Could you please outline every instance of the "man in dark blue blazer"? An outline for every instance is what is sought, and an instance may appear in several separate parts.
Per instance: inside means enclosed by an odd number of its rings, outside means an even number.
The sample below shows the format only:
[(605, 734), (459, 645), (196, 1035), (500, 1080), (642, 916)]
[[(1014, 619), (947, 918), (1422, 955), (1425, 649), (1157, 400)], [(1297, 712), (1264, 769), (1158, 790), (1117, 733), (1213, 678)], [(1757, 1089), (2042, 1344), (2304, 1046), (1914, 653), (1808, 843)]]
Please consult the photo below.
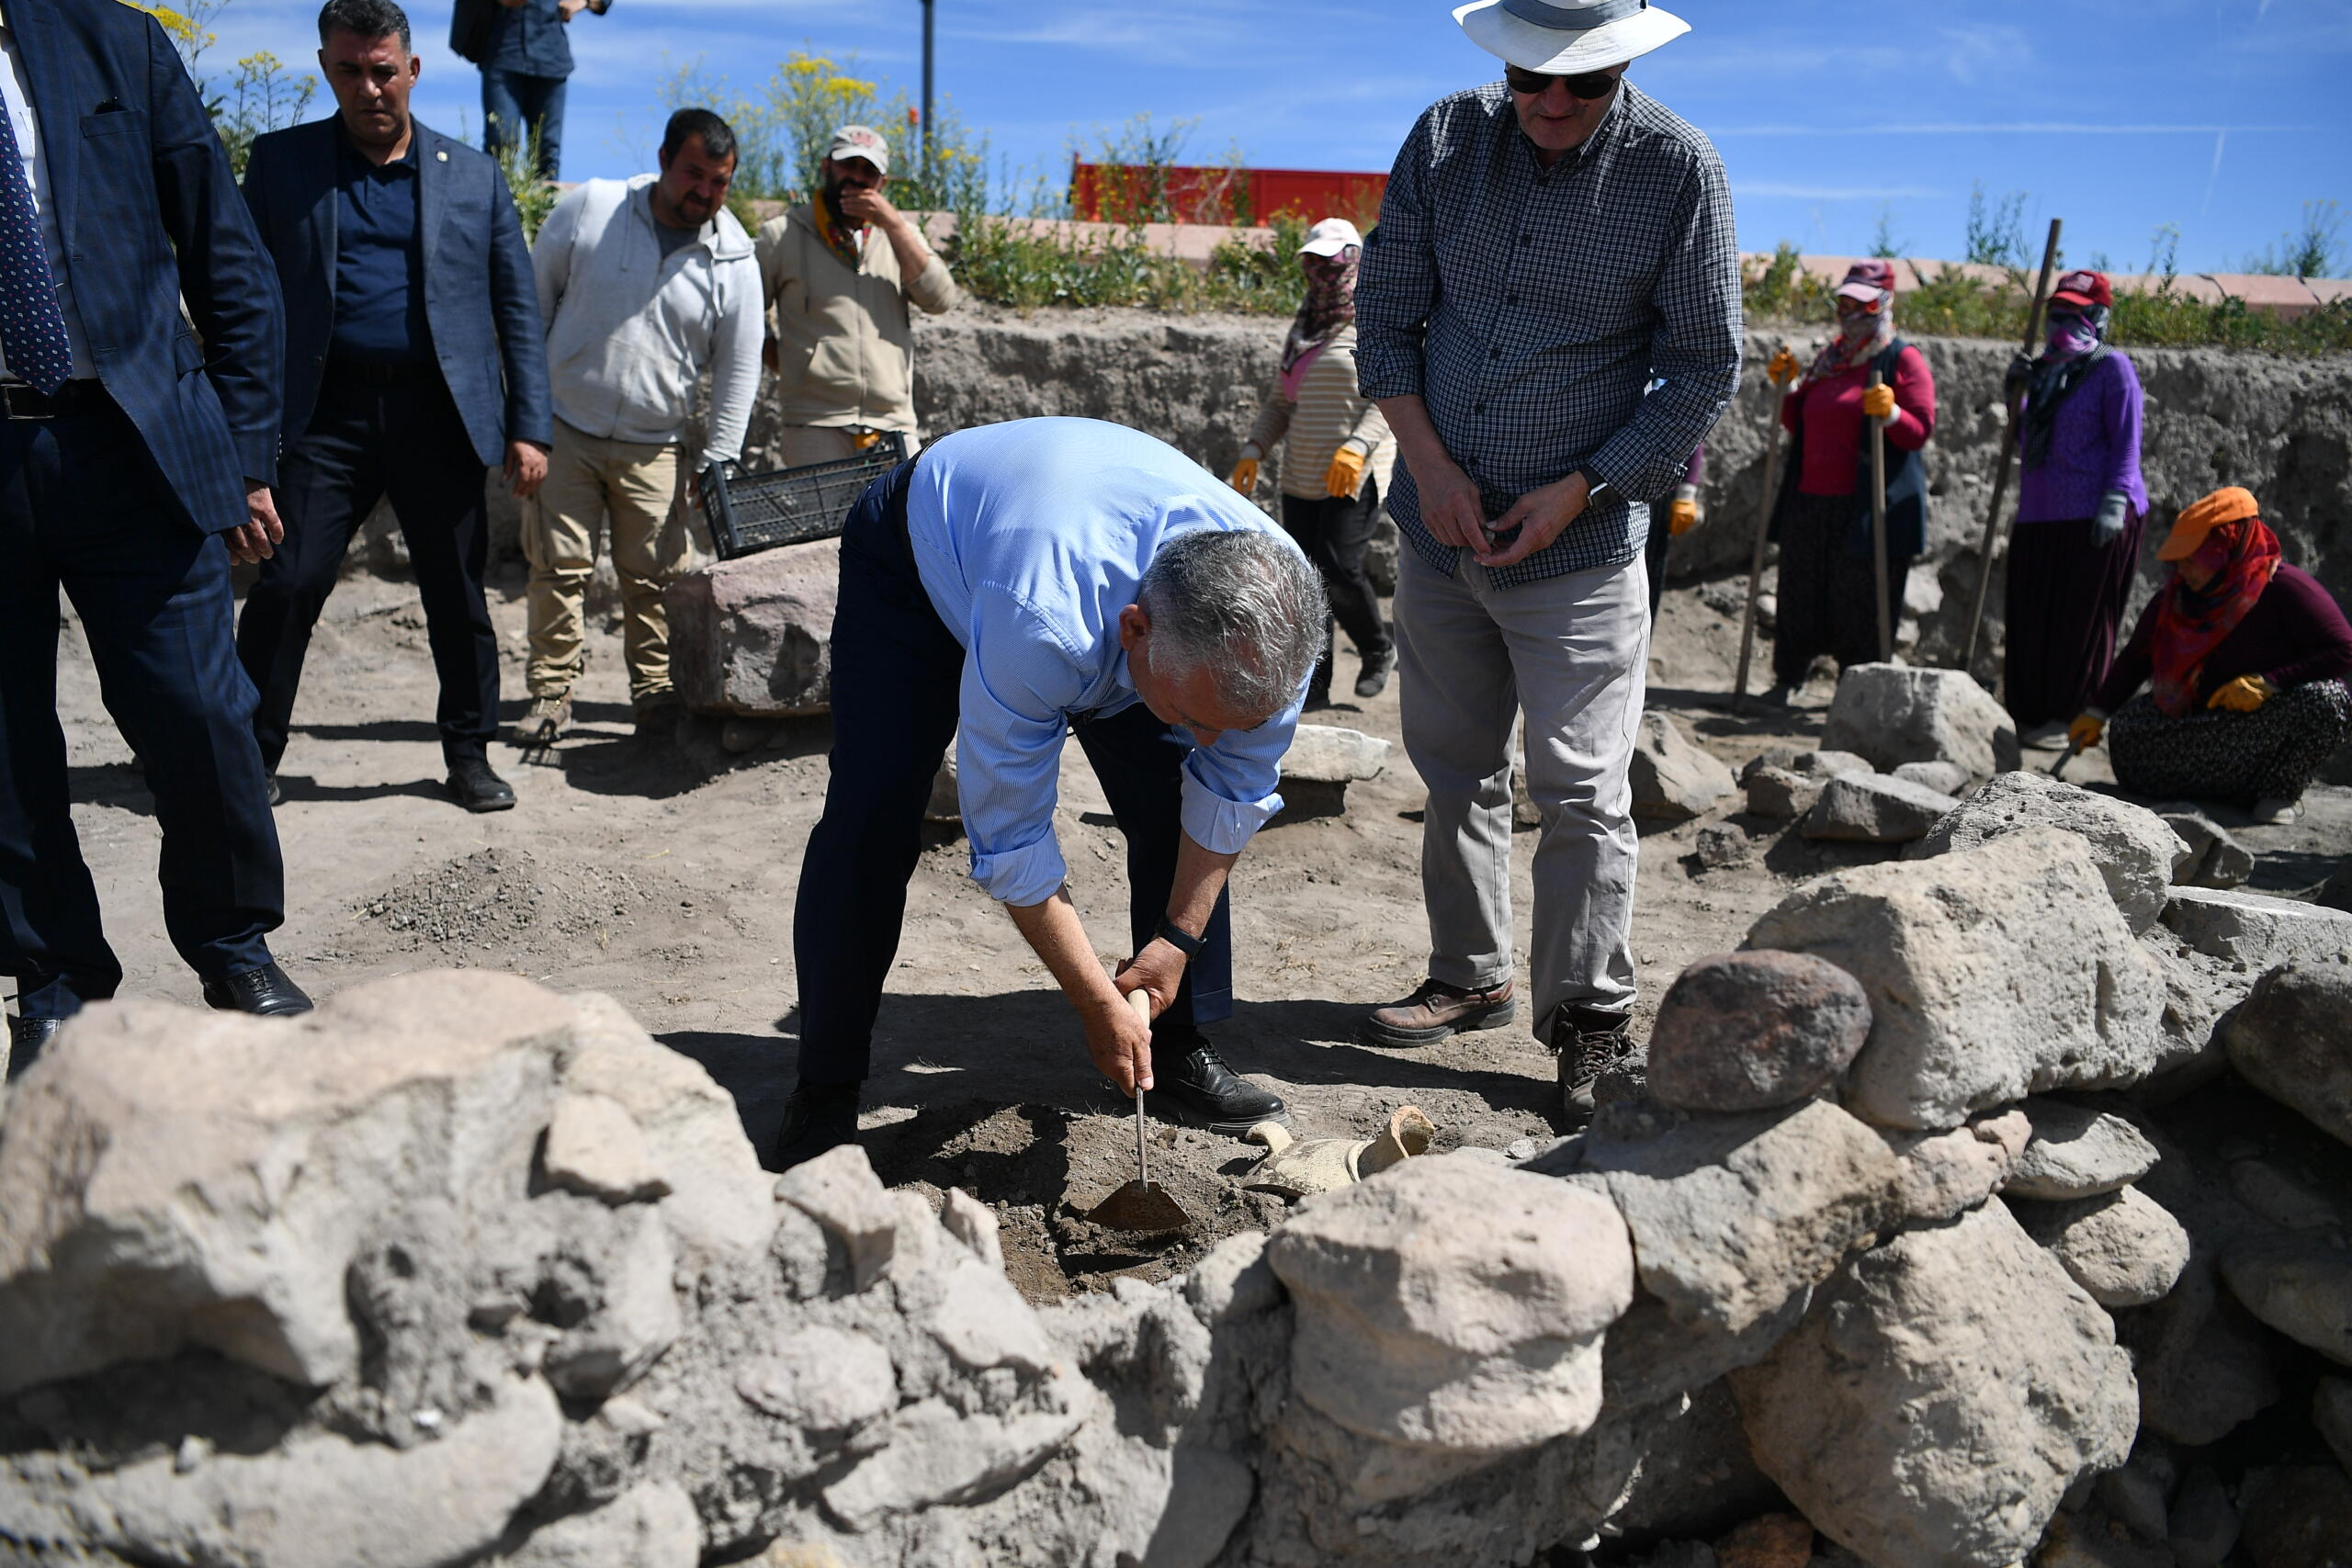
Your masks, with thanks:
[(249, 593), (238, 633), (238, 652), (261, 694), (254, 728), (275, 791), (305, 653), (352, 536), (379, 501), (389, 493), (417, 576), (441, 692), (436, 717), (454, 798), (471, 811), (511, 808), (514, 794), (490, 767), (486, 749), (497, 728), (498, 649), (482, 588), (489, 553), (483, 470), (502, 463), (516, 495), (528, 496), (544, 477), (553, 420), (536, 282), (514, 204), (493, 160), (413, 120), (407, 101), (423, 64), (412, 51), (408, 18), (392, 0), (329, 0), (319, 15), (321, 68), (339, 104), (336, 116), (258, 138), (247, 164), (243, 193), (283, 288), (288, 346), (277, 494), (287, 536)]
[(61, 586), (78, 613), (111, 715), (143, 765), (162, 836), (159, 874), (168, 932), (213, 1006), (258, 1012), (300, 1012), (311, 1004), (271, 959), (265, 935), (283, 921), (283, 868), (251, 723), (255, 694), (232, 654), (231, 560), (266, 558), (280, 532), (268, 487), (276, 473), (283, 321), (274, 280), (200, 98), (155, 19), (111, 0), (6, 0), (0, 20), (0, 964), (17, 983), (8, 1071), (20, 1073), (67, 1016), (117, 989), (123, 971), (103, 935), (97, 897), (70, 817), (66, 745), (54, 706)]

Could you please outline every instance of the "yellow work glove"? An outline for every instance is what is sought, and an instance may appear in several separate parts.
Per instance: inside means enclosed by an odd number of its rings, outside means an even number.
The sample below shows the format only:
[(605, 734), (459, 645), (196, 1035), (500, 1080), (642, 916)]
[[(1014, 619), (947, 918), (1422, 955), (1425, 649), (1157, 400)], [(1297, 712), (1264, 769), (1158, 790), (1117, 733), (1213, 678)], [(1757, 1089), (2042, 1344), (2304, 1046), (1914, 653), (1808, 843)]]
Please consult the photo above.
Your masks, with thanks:
[(1696, 485), (1684, 484), (1678, 489), (1668, 507), (1668, 531), (1670, 536), (1679, 536), (1702, 521)]
[(2260, 675), (2243, 675), (2225, 683), (2214, 692), (2206, 705), (2209, 709), (2222, 708), (2240, 713), (2251, 713), (2261, 707), (2278, 689)]
[(1797, 380), (1802, 374), (1802, 367), (1797, 357), (1790, 348), (1783, 346), (1769, 361), (1766, 369), (1768, 380), (1775, 386), (1785, 386)]
[(1351, 498), (1357, 493), (1369, 455), (1351, 443), (1344, 443), (1334, 452), (1325, 477), (1327, 494), (1334, 498)]
[(2074, 720), (2068, 727), (2067, 737), (2071, 747), (2077, 751), (2087, 750), (2098, 746), (2103, 738), (2104, 719), (2086, 712)]
[(1260, 468), (1260, 456), (1258, 448), (1253, 445), (1245, 445), (1242, 453), (1229, 475), (1228, 483), (1238, 491), (1245, 496), (1253, 495), (1257, 485)]
[(1864, 389), (1861, 402), (1862, 411), (1867, 417), (1883, 420), (1892, 416), (1897, 408), (1894, 389), (1889, 385)]

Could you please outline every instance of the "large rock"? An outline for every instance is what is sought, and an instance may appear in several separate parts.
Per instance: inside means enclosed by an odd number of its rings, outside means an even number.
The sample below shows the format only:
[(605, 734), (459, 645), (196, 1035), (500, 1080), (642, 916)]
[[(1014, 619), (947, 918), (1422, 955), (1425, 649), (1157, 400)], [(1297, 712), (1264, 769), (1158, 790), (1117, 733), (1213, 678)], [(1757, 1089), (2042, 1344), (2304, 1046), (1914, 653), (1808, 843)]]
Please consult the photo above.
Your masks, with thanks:
[(1955, 762), (1939, 761), (1902, 764), (1892, 771), (1894, 776), (1955, 797), (1966, 795), (1974, 780), (1967, 770)]
[(2327, 1232), (2296, 1232), (2245, 1239), (2229, 1247), (2222, 1256), (2222, 1271), (2234, 1295), (2258, 1319), (2289, 1337), (2344, 1365), (2352, 1365), (2352, 1248)]
[(1804, 886), (1754, 924), (1745, 946), (1813, 953), (1854, 975), (1871, 999), (1871, 1032), (1848, 1073), (1846, 1102), (1868, 1121), (1896, 1127), (1939, 1128), (1958, 1125), (1973, 1112), (2052, 1088), (2107, 1086), (2138, 1081), (2196, 1046), (2166, 1036), (2163, 1024), (2167, 988), (2154, 961), (2133, 940), (2079, 837), (2040, 828), (2001, 837), (1975, 850), (1832, 874)]
[(1870, 1027), (1869, 999), (1850, 976), (1828, 962), (1804, 954), (1748, 951), (1702, 957), (1684, 969), (1663, 997), (1650, 1039), (1647, 1075), (1650, 1093), (1664, 1105), (1691, 1111), (1744, 1111), (1783, 1105), (1832, 1087), (1860, 1047)]
[(2199, 953), (2259, 971), (2285, 963), (2317, 967), (2352, 964), (2352, 914), (2305, 902), (2234, 890), (2176, 887), (2163, 914), (2164, 922)]
[(1754, 816), (1775, 821), (1797, 819), (1811, 810), (1828, 782), (1827, 778), (1809, 777), (1779, 767), (1767, 767), (1748, 769), (1743, 777), (1747, 811)]
[(2038, 772), (2014, 772), (2000, 775), (1933, 827), (1916, 852), (1924, 855), (1975, 847), (2004, 835), (2033, 828), (2055, 828), (2082, 839), (2118, 907), (2135, 933), (2154, 924), (2164, 911), (2177, 869), (2190, 860), (2189, 848), (2162, 818), (2142, 807), (2064, 783)]
[(1687, 820), (1704, 813), (1736, 786), (1728, 766), (1690, 740), (1669, 716), (1652, 710), (1642, 714), (1629, 768), (1634, 816), (1640, 819), (1668, 822)]
[(1350, 783), (1375, 778), (1385, 770), (1390, 742), (1341, 727), (1302, 723), (1296, 727), (1292, 743), (1280, 761), (1280, 786), (1285, 801), (1285, 818), (1333, 815), (1344, 809), (1345, 789)]
[(1943, 761), (1956, 762), (1978, 781), (2018, 768), (2020, 755), (2014, 727), (2005, 710), (1968, 675), (1959, 671), (1874, 663), (1849, 667), (1842, 673), (1822, 732), (1823, 747), (1860, 754), (1883, 772), (1909, 762)]
[(1559, 1181), (1461, 1158), (1411, 1159), (1370, 1180), (1306, 1202), (1268, 1244), (1266, 1259), (1294, 1297), (1297, 1317), (1290, 1371), (1294, 1393), (1348, 1430), (1389, 1443), (1496, 1454), (1588, 1430), (1600, 1410), (1600, 1336), (1633, 1300), (1633, 1258), (1623, 1223), (1605, 1199)]
[(1583, 1139), (1580, 1173), (1571, 1179), (1604, 1188), (1631, 1230), (1641, 1283), (1678, 1321), (1736, 1336), (1781, 1308), (1791, 1296), (1827, 1276), (1847, 1251), (1900, 1218), (1897, 1160), (1879, 1137), (1832, 1103), (1813, 1100), (1797, 1106), (1739, 1115), (1699, 1117), (1650, 1137), (1618, 1138), (1600, 1130)]
[(2004, 1190), (2008, 1195), (2043, 1201), (2076, 1200), (2110, 1192), (2138, 1180), (2158, 1163), (2158, 1149), (2130, 1122), (2111, 1112), (2053, 1099), (2037, 1097), (2025, 1101), (2023, 1109), (2032, 1126), (2032, 1135), (2011, 1172)]
[(1830, 779), (1804, 821), (1803, 835), (1808, 839), (1883, 843), (1909, 843), (1925, 836), (1935, 824), (1961, 804), (1956, 798), (1896, 776), (1849, 774)]
[(829, 539), (775, 548), (701, 567), (669, 585), (662, 596), (670, 627), (672, 674), (683, 700), (695, 712), (759, 719), (820, 714), (830, 709), (830, 645), (839, 587), (839, 539)]
[(2324, 1464), (2308, 1464), (2250, 1472), (2240, 1495), (2245, 1517), (2240, 1550), (2254, 1568), (2346, 1568), (2352, 1558), (2352, 1481), (2342, 1470)]
[(2243, 1003), (2225, 1019), (2219, 1032), (2232, 1064), (2248, 1082), (2345, 1144), (2352, 1145), (2352, 970), (2342, 966), (2283, 966), (2263, 975)]
[(1914, 1222), (1937, 1222), (1951, 1219), (2002, 1190), (2030, 1134), (2030, 1124), (2023, 1111), (2014, 1109), (1977, 1117), (1963, 1126), (1939, 1133), (1881, 1128), (1881, 1136), (1900, 1160), (1899, 1191), (1905, 1218)]
[(2176, 871), (2175, 880), (2181, 885), (2217, 889), (2233, 888), (2245, 883), (2255, 868), (2254, 855), (2219, 823), (2194, 807), (2167, 806), (2158, 812), (2188, 848), (2189, 860)]
[(1874, 1563), (1917, 1568), (2004, 1568), (2029, 1556), (2075, 1478), (2120, 1464), (2132, 1449), (2138, 1407), (2129, 1357), (2115, 1345), (2111, 1321), (2017, 1224), (2003, 1205), (1990, 1202), (1945, 1224), (1910, 1231), (1851, 1259), (1818, 1292), (1805, 1320), (1758, 1365), (1730, 1374), (1758, 1462), (1815, 1526)]
[(2165, 1296), (2174, 1286), (2189, 1260), (2190, 1244), (2187, 1232), (2168, 1212), (2135, 1189), (2127, 1187), (2093, 1197), (2057, 1202), (2012, 1201), (2012, 1209), (2028, 1233), (2052, 1251), (2073, 1279), (2103, 1306), (2115, 1309), (2145, 1305)]

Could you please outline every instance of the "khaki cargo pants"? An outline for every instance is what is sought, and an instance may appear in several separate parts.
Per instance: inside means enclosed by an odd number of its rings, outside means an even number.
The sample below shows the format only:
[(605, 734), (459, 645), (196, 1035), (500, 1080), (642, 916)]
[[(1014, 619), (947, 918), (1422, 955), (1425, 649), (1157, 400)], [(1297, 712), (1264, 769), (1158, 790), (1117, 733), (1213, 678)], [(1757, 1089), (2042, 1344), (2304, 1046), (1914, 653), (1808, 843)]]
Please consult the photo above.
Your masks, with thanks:
[(526, 507), (522, 542), (530, 569), (528, 690), (535, 698), (570, 692), (584, 667), (584, 597), (594, 573), (600, 531), (609, 519), (609, 544), (619, 581), (624, 617), (624, 648), (632, 702), (640, 703), (670, 694), (669, 634), (661, 592), (691, 566), (694, 547), (682, 513), (672, 517), (679, 480), (676, 446), (592, 437), (558, 419), (546, 481)]

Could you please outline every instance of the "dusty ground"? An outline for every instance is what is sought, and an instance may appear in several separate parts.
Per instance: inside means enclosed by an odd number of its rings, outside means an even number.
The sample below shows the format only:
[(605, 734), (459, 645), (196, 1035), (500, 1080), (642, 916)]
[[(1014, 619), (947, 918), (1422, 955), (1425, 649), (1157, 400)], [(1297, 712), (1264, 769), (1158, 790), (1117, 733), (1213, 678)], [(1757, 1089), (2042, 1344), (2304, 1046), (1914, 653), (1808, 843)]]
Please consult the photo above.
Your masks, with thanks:
[[(737, 1094), (750, 1134), (765, 1147), (792, 1079), (797, 1016), (788, 936), (802, 847), (822, 798), (823, 724), (782, 728), (761, 750), (729, 757), (702, 720), (670, 745), (631, 736), (616, 635), (596, 631), (575, 737), (536, 765), (502, 744), (492, 757), (521, 796), (514, 812), (474, 818), (447, 803), (431, 717), (435, 688), (413, 585), (358, 576), (338, 590), (313, 646), (278, 818), (288, 870), (288, 918), (277, 953), (314, 995), (413, 968), (469, 964), (521, 973), (564, 990), (604, 990)], [(1133, 1174), (1132, 1122), (1089, 1066), (1073, 1020), (1008, 920), (967, 882), (965, 848), (941, 832), (917, 872), (899, 965), (879, 1021), (866, 1141), (886, 1180), (965, 1187), (999, 1207), (1016, 1282), (1041, 1301), (1129, 1270), (1152, 1278), (1185, 1267), (1216, 1237), (1276, 1219), (1279, 1201), (1238, 1188), (1256, 1151), (1246, 1143), (1158, 1125), (1153, 1168), (1203, 1223), (1192, 1235), (1142, 1243), (1096, 1231), (1074, 1215)], [(1352, 1037), (1362, 1010), (1408, 992), (1421, 976), (1426, 937), (1418, 899), (1419, 786), (1398, 748), (1385, 776), (1351, 788), (1346, 816), (1274, 824), (1243, 858), (1236, 880), (1238, 1017), (1217, 1034), (1228, 1060), (1287, 1097), (1298, 1136), (1372, 1136), (1398, 1103), (1418, 1103), (1442, 1128), (1440, 1148), (1549, 1138), (1556, 1099), (1552, 1063), (1521, 1025), (1412, 1052), (1373, 1049)], [(157, 841), (145, 786), (104, 712), (78, 630), (69, 623), (61, 657), (60, 705), (71, 741), (77, 822), (128, 975), (125, 991), (198, 1003), (198, 986), (164, 939), (153, 883)], [(1694, 955), (1736, 945), (1750, 922), (1800, 880), (1872, 852), (1815, 847), (1768, 823), (1730, 817), (1753, 840), (1747, 864), (1705, 871), (1691, 851), (1718, 815), (1645, 838), (1635, 936), (1645, 1025), (1661, 990)], [(1724, 580), (1670, 592), (1651, 669), (1652, 700), (1735, 766), (1770, 745), (1811, 745), (1830, 685), (1820, 677), (1792, 710), (1727, 712), (1738, 583)], [(1057, 824), (1082, 912), (1100, 942), (1125, 930), (1119, 838), (1076, 747), (1069, 748)], [(2290, 893), (2314, 886), (2352, 846), (2352, 790), (2315, 790), (2305, 823), (2245, 834), (2263, 858), (2255, 886)], [(519, 576), (509, 574), (495, 595), (510, 717), (520, 708), (524, 615)], [(1321, 717), (1396, 739), (1396, 689)], [(1521, 833), (1517, 863), (1522, 932), (1532, 833)], [(2097, 756), (2069, 773), (2081, 784), (2103, 778)]]

